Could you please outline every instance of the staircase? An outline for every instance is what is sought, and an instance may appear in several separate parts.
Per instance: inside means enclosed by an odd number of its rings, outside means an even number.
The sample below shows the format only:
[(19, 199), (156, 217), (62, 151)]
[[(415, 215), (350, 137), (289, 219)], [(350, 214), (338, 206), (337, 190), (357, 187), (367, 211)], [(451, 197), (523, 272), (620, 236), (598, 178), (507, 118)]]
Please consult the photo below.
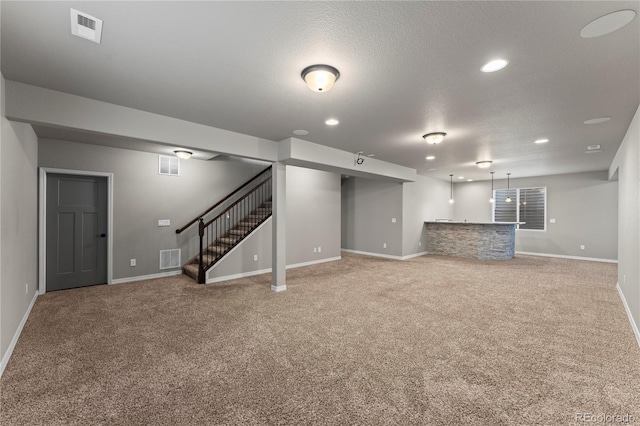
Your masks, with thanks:
[[(205, 271), (209, 269), (225, 256), (228, 252), (248, 236), (261, 224), (269, 218), (272, 214), (272, 204), (270, 199), (263, 203), (256, 209), (241, 219), (236, 226), (228, 230), (228, 232), (214, 241), (206, 247), (203, 253), (203, 263), (208, 266)], [(200, 258), (200, 253), (188, 261), (182, 268), (184, 274), (199, 282)]]
[[(197, 255), (190, 259), (182, 268), (184, 274), (202, 284), (206, 282), (206, 272), (224, 257), (272, 215), (271, 190), (272, 192), (271, 166), (257, 175), (223, 199), (181, 228), (175, 231), (179, 234), (198, 222), (199, 251)], [(205, 222), (206, 218), (213, 216), (213, 218)]]

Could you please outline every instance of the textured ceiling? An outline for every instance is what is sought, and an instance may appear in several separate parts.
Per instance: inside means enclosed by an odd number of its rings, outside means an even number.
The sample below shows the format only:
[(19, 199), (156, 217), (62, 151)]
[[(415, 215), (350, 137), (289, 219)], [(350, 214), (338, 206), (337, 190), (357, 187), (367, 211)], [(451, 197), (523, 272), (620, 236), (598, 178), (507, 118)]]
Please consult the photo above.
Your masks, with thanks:
[[(508, 172), (517, 177), (607, 169), (640, 102), (640, 16), (618, 31), (598, 38), (582, 39), (579, 34), (584, 25), (604, 14), (623, 9), (640, 10), (640, 2), (525, 2), (67, 2), (1, 2), (1, 67), (4, 78), (277, 141), (293, 136), (294, 129), (308, 129), (309, 135), (299, 138), (352, 152), (363, 151), (381, 160), (417, 169), (419, 173), (447, 180), (450, 173), (476, 179), (489, 178), (489, 171), (476, 168), (475, 161), (492, 160), (497, 175)], [(311, 92), (299, 76), (303, 67), (323, 62), (337, 67), (342, 75), (330, 93)], [(105, 21), (100, 45), (70, 35), (69, 10), (70, 6)], [(481, 65), (499, 56), (511, 61), (506, 69), (490, 74), (480, 73)], [(427, 147), (421, 135), (435, 130), (449, 133), (441, 145)], [(583, 121), (609, 115), (610, 122), (587, 126)], [(587, 145), (601, 144), (603, 153), (585, 155)], [(329, 117), (340, 119), (340, 125), (331, 128), (323, 123)], [(549, 138), (549, 144), (535, 145), (534, 139)], [(426, 155), (436, 155), (435, 161), (425, 161)]]

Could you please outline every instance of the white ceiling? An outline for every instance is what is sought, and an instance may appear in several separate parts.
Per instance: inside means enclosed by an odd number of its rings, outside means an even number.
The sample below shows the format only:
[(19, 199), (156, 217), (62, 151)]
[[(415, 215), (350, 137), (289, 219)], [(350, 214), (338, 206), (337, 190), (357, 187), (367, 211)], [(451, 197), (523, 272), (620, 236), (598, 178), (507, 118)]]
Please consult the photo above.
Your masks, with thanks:
[[(476, 179), (489, 178), (489, 172), (475, 167), (475, 161), (492, 160), (496, 176), (509, 172), (518, 177), (607, 169), (640, 102), (640, 16), (616, 32), (598, 38), (582, 39), (579, 31), (595, 18), (620, 9), (640, 10), (639, 1), (505, 2), (496, 1), (444, 2), (1, 2), (1, 68), (4, 78), (277, 141), (293, 136), (294, 129), (307, 129), (309, 134), (298, 138), (352, 152), (374, 153), (377, 159), (417, 169), (418, 173), (448, 180), (449, 173)], [(303, 67), (323, 62), (339, 68), (341, 76), (330, 93), (311, 92), (299, 76)], [(71, 36), (69, 10), (73, 7), (104, 21), (101, 45)], [(493, 74), (480, 73), (481, 66), (498, 56), (510, 60), (508, 67)], [(435, 130), (449, 133), (441, 145), (427, 147), (421, 135)], [(608, 115), (613, 119), (602, 124), (584, 125), (585, 120)], [(603, 153), (585, 155), (587, 145), (601, 144)], [(340, 125), (331, 128), (323, 123), (329, 117), (340, 119)], [(51, 136), (51, 129), (37, 128), (40, 136)], [(535, 145), (534, 139), (549, 138), (549, 144)], [(424, 160), (430, 154), (437, 156), (435, 161)]]

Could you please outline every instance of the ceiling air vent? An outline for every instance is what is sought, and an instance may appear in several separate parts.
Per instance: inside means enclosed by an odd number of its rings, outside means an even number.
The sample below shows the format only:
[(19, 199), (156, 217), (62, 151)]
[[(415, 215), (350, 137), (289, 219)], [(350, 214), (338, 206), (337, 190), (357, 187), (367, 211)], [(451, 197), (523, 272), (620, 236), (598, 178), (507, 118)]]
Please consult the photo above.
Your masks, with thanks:
[(101, 41), (102, 25), (103, 21), (87, 14), (74, 9), (70, 9), (71, 15), (71, 30), (72, 34), (91, 41), (98, 43)]

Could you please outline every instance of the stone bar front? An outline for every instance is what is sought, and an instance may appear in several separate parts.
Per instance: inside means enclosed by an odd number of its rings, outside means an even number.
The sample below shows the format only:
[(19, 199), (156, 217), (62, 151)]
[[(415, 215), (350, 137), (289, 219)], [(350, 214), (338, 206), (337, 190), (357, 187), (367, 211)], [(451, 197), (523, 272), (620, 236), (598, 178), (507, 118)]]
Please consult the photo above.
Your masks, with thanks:
[(432, 254), (447, 255), (490, 260), (505, 260), (512, 259), (515, 254), (515, 231), (517, 222), (494, 222), (488, 223), (472, 222), (426, 221), (427, 253)]

